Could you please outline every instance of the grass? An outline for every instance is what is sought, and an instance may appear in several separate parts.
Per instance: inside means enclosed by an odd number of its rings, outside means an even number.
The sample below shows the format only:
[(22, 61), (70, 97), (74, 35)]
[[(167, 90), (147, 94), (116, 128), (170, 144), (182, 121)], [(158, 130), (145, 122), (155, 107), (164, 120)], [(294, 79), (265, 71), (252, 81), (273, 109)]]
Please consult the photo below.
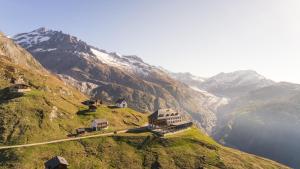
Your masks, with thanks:
[[(156, 168), (188, 169), (211, 168), (240, 168), (240, 166), (248, 168), (284, 168), (277, 163), (231, 149), (223, 147), (217, 144), (214, 140), (202, 133), (197, 128), (193, 128), (184, 132), (172, 135), (162, 138), (157, 137), (148, 132), (123, 133), (108, 137), (101, 137), (32, 147), (4, 150), (0, 150), (0, 169), (16, 168), (29, 169), (43, 169), (43, 163), (54, 156), (59, 155), (65, 157), (70, 164), (71, 169), (83, 168), (81, 169), (98, 168), (108, 169), (113, 168), (149, 169)], [(147, 114), (143, 114), (135, 111), (129, 108), (114, 108), (106, 106), (99, 106), (96, 112), (88, 112), (88, 107), (81, 104), (87, 97), (70, 87), (66, 85), (54, 76), (30, 71), (9, 63), (2, 63), (0, 59), (0, 145), (18, 144), (47, 141), (55, 139), (65, 138), (77, 128), (82, 127), (90, 127), (92, 119), (99, 118), (105, 118), (111, 123), (107, 132), (117, 130), (142, 126), (147, 122)], [(23, 95), (15, 96), (8, 93), (6, 88), (10, 86), (10, 78), (22, 75), (33, 90)], [(15, 67), (18, 71), (11, 72), (9, 67)]]
[(107, 131), (111, 131), (125, 129), (136, 127), (144, 126), (147, 122), (147, 115), (135, 111), (129, 108), (110, 108), (107, 106), (103, 105), (103, 106), (98, 107), (96, 112), (90, 112), (89, 113), (87, 109), (81, 109), (78, 116), (81, 122), (85, 124), (85, 126), (90, 126), (90, 122), (94, 119), (104, 119), (108, 120), (109, 124), (109, 127)]
[(70, 164), (70, 169), (83, 168), (103, 168), (107, 169), (118, 168), (148, 169), (155, 168), (189, 169), (208, 168), (262, 168), (266, 169), (285, 168), (274, 162), (228, 148), (223, 147), (215, 142), (207, 136), (203, 134), (196, 128), (193, 128), (184, 132), (163, 138), (156, 137), (150, 133), (127, 133), (119, 134), (114, 136), (94, 138), (48, 145), (11, 150), (0, 151), (0, 159), (5, 159), (2, 157), (10, 157), (8, 161), (0, 160), (0, 168), (21, 168), (25, 169), (38, 168), (43, 168), (43, 163), (53, 156), (58, 155), (64, 156)]

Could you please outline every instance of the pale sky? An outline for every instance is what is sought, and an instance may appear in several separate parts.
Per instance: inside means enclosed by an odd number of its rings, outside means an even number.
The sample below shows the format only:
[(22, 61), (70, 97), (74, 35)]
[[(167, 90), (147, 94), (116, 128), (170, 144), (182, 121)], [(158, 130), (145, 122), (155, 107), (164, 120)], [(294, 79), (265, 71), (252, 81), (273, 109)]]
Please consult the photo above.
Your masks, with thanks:
[(175, 72), (190, 72), (199, 76), (209, 77), (220, 72), (228, 72), (243, 69), (252, 69), (269, 78), (278, 81), (287, 81), (300, 83), (300, 0), (294, 0), (108, 0), (91, 0), (87, 1), (75, 0), (53, 0), (49, 1), (29, 0), (0, 0), (1, 7), (0, 14), (0, 30), (9, 35), (30, 31), (42, 26), (72, 34), (89, 43), (100, 48), (124, 54), (135, 54), (151, 64), (163, 67)]

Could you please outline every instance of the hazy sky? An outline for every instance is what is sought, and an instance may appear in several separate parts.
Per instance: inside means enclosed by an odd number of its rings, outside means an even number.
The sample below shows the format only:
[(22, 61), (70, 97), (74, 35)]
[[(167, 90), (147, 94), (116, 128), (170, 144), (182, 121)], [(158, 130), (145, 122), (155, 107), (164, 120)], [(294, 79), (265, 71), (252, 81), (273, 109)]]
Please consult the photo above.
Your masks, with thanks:
[(9, 35), (13, 35), (17, 33), (30, 31), (42, 26), (72, 34), (89, 43), (100, 48), (124, 54), (136, 54), (152, 65), (159, 65), (174, 72), (190, 72), (196, 75), (207, 77), (222, 72), (227, 72), (242, 69), (252, 69), (269, 78), (279, 81), (288, 81), (300, 83), (300, 0), (294, 0), (90, 0), (86, 1), (78, 0), (50, 0), (46, 1), (36, 0), (0, 0), (0, 30)]

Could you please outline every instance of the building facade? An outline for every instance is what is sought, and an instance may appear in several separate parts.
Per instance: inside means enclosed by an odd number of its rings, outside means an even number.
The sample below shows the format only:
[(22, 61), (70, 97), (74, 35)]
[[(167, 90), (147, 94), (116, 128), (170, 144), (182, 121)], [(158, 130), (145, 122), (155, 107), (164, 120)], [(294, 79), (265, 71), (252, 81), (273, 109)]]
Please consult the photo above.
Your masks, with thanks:
[(126, 100), (124, 99), (118, 99), (115, 104), (117, 106), (115, 107), (122, 108), (126, 108), (128, 106)]
[(56, 156), (46, 162), (44, 165), (45, 165), (45, 169), (67, 169), (69, 165), (67, 161), (65, 160), (66, 159), (60, 156)]
[(151, 114), (148, 118), (150, 128), (156, 129), (154, 128), (160, 128), (174, 125), (178, 125), (185, 122), (185, 119), (183, 115), (179, 112), (172, 109), (160, 109)]
[(109, 125), (108, 121), (105, 119), (94, 119), (92, 122), (92, 130), (97, 131), (103, 129), (107, 129)]
[(31, 91), (30, 86), (29, 86), (25, 84), (16, 84), (14, 85), (9, 88), (10, 92), (15, 93), (23, 93)]

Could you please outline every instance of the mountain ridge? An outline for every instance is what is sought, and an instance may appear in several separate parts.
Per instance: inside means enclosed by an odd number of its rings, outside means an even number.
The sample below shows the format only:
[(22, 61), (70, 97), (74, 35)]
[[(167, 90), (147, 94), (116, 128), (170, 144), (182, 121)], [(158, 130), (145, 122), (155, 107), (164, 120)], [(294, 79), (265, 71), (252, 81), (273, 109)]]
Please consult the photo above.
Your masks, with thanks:
[[(209, 137), (194, 127), (187, 131), (163, 138), (158, 137), (147, 132), (143, 133), (135, 133), (115, 134), (114, 136), (66, 142), (48, 145), (43, 145), (24, 148), (3, 150), (0, 151), (0, 169), (21, 168), (26, 169), (39, 168), (43, 168), (43, 163), (55, 155), (60, 155), (66, 158), (70, 164), (70, 168), (126, 168), (130, 167), (136, 169), (149, 168), (181, 168), (185, 169), (214, 168), (280, 168), (284, 169), (289, 168), (273, 161), (221, 146)], [(59, 138), (64, 138), (71, 134), (79, 127), (85, 127), (90, 126), (90, 120), (97, 118), (106, 118), (111, 122), (107, 131), (115, 131), (121, 128), (143, 126), (148, 116), (128, 108), (122, 109), (118, 109), (103, 105), (99, 106), (95, 112), (89, 112), (88, 107), (81, 104), (81, 101), (88, 99), (85, 96), (66, 84), (55, 76), (41, 69), (37, 69), (30, 65), (34, 59), (29, 53), (23, 53), (24, 57), (28, 59), (29, 64), (14, 63), (12, 59), (18, 59), (22, 55), (9, 55), (12, 53), (19, 53), (23, 50), (8, 39), (0, 37), (0, 52), (3, 54), (6, 48), (2, 48), (2, 44), (9, 45), (14, 51), (8, 52), (9, 56), (0, 55), (0, 145), (11, 145), (47, 141)], [(28, 85), (32, 89), (20, 95), (14, 95), (7, 89), (14, 83), (10, 80), (18, 77), (21, 77)]]
[[(250, 70), (243, 70), (227, 73), (220, 73), (198, 84), (198, 87), (194, 86), (196, 90), (200, 90), (207, 91), (216, 98), (225, 98), (228, 103), (220, 105), (215, 109), (216, 119), (215, 126), (211, 134), (219, 143), (251, 153), (266, 157), (283, 163), (294, 168), (299, 168), (300, 164), (296, 154), (300, 154), (300, 149), (295, 140), (299, 140), (300, 133), (296, 130), (299, 128), (300, 97), (299, 90), (300, 85), (286, 82), (277, 82), (271, 81), (254, 71)], [(186, 81), (182, 81), (188, 85), (195, 85)]]
[[(27, 50), (49, 70), (61, 77), (61, 79), (93, 97), (100, 98), (107, 102), (112, 103), (116, 99), (120, 97), (125, 97), (128, 101), (130, 106), (141, 111), (151, 111), (158, 108), (171, 107), (187, 112), (192, 117), (199, 122), (201, 127), (208, 133), (213, 135), (220, 142), (232, 146), (237, 147), (248, 152), (262, 155), (285, 163), (294, 166), (279, 156), (273, 156), (244, 148), (244, 146), (249, 146), (247, 141), (241, 141), (246, 144), (238, 144), (234, 138), (238, 138), (236, 133), (242, 132), (245, 127), (250, 129), (251, 127), (242, 125), (252, 123), (257, 126), (255, 119), (259, 119), (267, 124), (268, 120), (271, 116), (270, 112), (266, 112), (267, 116), (261, 111), (256, 114), (255, 110), (267, 110), (259, 99), (251, 99), (253, 92), (259, 94), (260, 89), (263, 93), (278, 84), (258, 74), (257, 72), (249, 70), (244, 70), (227, 73), (221, 73), (217, 75), (206, 79), (195, 86), (187, 83), (186, 79), (181, 81), (164, 69), (144, 63), (140, 58), (134, 56), (128, 57), (96, 48), (70, 35), (65, 34), (60, 31), (55, 31), (56, 33), (46, 41), (40, 40), (44, 37), (36, 33), (22, 34), (14, 38), (19, 42), (21, 46), (28, 47)], [(292, 114), (297, 108), (298, 102), (293, 100), (293, 104), (288, 104), (284, 102), (279, 103), (285, 108), (287, 104), (293, 106), (291, 112), (287, 112), (287, 115)], [(274, 103), (270, 102), (269, 106), (275, 106), (279, 101), (275, 96)], [(239, 116), (245, 109), (250, 110), (245, 116)], [(253, 132), (249, 140), (253, 137), (260, 136), (259, 133)], [(286, 83), (281, 83), (289, 88), (294, 85)], [(261, 130), (268, 130), (268, 126), (262, 125)], [(273, 98), (271, 94), (267, 92), (265, 97)], [(294, 97), (288, 97), (288, 100), (299, 98), (295, 95)], [(194, 80), (190, 74), (187, 74), (190, 79)], [(246, 117), (251, 121), (244, 121)], [(252, 144), (254, 150), (257, 145)], [(275, 114), (280, 116), (280, 111)], [(26, 41), (24, 37), (30, 37)], [(228, 126), (233, 129), (228, 130)], [(251, 104), (247, 103), (252, 100)]]
[(172, 78), (164, 71), (159, 68), (143, 62), (143, 60), (136, 56), (129, 56), (119, 55), (115, 53), (110, 53), (95, 47), (91, 46), (75, 37), (64, 33), (60, 31), (55, 31), (43, 28), (26, 33), (18, 34), (12, 38), (18, 43), (29, 51), (43, 66), (80, 90), (85, 93), (108, 102), (112, 102), (120, 97), (125, 97), (129, 102), (130, 106), (140, 111), (152, 111), (159, 108), (172, 107), (179, 109), (190, 114), (198, 119), (204, 129), (208, 132), (210, 132), (215, 122), (215, 116), (212, 110), (205, 104), (209, 98), (205, 94), (195, 91), (183, 83)]

